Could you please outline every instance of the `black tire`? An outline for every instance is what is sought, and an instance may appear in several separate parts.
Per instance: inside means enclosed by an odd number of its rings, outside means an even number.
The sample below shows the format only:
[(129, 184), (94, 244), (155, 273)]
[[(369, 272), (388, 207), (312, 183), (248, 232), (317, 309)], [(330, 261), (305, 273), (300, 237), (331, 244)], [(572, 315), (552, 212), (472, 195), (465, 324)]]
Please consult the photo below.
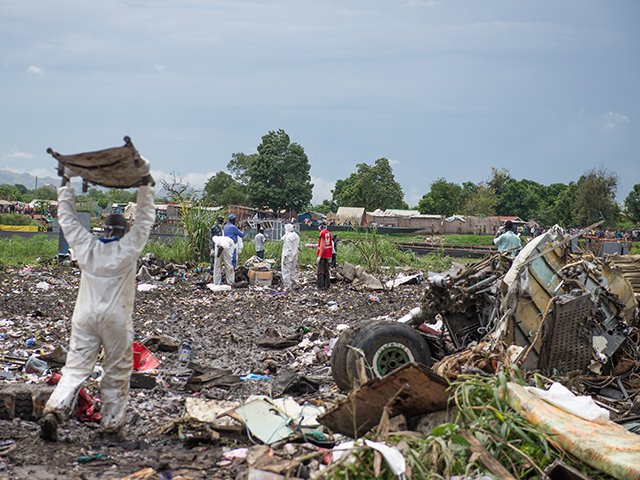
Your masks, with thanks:
[(20, 418), (24, 420), (31, 420), (33, 415), (33, 401), (31, 392), (21, 392), (15, 395), (15, 418)]
[(363, 328), (374, 324), (376, 320), (367, 319), (360, 322), (342, 332), (337, 341), (331, 353), (331, 370), (333, 379), (340, 390), (347, 391), (351, 388), (351, 381), (347, 374), (347, 355), (353, 339)]
[[(431, 367), (431, 353), (428, 343), (417, 330), (404, 324), (393, 321), (383, 321), (357, 332), (351, 342), (351, 346), (363, 351), (368, 379), (381, 378), (408, 363), (416, 363)], [(361, 355), (352, 349), (348, 349), (346, 361), (346, 371), (349, 385), (355, 385), (360, 383), (358, 375), (358, 359)]]

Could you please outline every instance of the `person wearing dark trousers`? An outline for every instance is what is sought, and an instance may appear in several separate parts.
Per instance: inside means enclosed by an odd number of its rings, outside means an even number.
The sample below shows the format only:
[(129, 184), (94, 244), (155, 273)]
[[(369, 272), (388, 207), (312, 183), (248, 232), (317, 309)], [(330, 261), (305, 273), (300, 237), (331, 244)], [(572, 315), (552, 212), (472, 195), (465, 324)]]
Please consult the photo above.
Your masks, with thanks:
[(261, 227), (257, 227), (257, 232), (254, 238), (254, 244), (256, 252), (256, 256), (262, 260), (264, 260), (265, 250), (265, 244), (266, 238)]
[(330, 272), (329, 268), (331, 259), (333, 254), (333, 245), (332, 236), (328, 229), (326, 224), (322, 223), (319, 227), (320, 231), (317, 250), (317, 262), (318, 266), (317, 273), (317, 287), (320, 289), (328, 289), (330, 285)]

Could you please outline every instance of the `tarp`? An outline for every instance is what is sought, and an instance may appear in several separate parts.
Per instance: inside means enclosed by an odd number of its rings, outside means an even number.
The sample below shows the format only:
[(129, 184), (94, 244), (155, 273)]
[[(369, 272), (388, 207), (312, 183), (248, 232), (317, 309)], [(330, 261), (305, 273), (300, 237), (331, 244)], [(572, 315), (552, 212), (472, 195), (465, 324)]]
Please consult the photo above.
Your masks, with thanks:
[(0, 225), (0, 230), (3, 231), (26, 232), (36, 232), (40, 231), (38, 226), (26, 225)]
[(621, 426), (610, 421), (603, 424), (588, 421), (564, 411), (527, 391), (523, 386), (512, 383), (507, 383), (507, 399), (510, 406), (524, 415), (532, 424), (536, 425), (551, 436), (552, 440), (565, 450), (591, 466), (621, 480), (634, 480), (640, 478), (640, 436), (630, 432)]

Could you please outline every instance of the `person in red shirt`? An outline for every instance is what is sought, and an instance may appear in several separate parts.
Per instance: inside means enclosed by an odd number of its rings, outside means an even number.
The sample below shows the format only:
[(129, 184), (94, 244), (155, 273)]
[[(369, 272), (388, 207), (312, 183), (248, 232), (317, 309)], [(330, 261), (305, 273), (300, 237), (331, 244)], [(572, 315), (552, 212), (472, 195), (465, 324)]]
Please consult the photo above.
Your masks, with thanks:
[(317, 262), (318, 266), (317, 273), (317, 285), (319, 289), (328, 289), (330, 285), (330, 274), (329, 267), (333, 252), (333, 241), (332, 236), (327, 227), (326, 222), (319, 225), (320, 232), (317, 250)]

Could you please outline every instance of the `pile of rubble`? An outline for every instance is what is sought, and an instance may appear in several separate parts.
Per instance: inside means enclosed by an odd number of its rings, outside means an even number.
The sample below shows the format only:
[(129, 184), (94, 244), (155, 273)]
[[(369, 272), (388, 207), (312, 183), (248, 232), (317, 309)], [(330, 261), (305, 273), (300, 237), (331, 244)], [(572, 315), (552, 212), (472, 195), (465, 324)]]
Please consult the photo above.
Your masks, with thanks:
[(637, 259), (621, 257), (605, 260), (571, 253), (563, 233), (555, 229), (529, 243), (514, 261), (496, 254), (468, 267), (437, 273), (408, 272), (380, 279), (357, 266), (344, 265), (329, 292), (316, 291), (312, 268), (302, 272), (303, 283), (296, 291), (282, 291), (276, 271), (269, 285), (254, 285), (241, 277), (235, 288), (212, 291), (208, 273), (194, 265), (164, 264), (149, 256), (141, 260), (134, 318), (136, 337), (134, 369), (126, 440), (114, 441), (98, 435), (100, 362), (85, 386), (73, 418), (62, 427), (58, 445), (40, 441), (38, 419), (64, 359), (80, 272), (73, 265), (5, 271), (0, 283), (0, 477), (41, 479), (62, 477), (130, 479), (227, 478), (273, 479), (288, 478), (638, 478), (640, 466), (640, 378), (637, 283)]
[[(445, 471), (449, 474), (458, 473), (469, 479), (486, 472), (498, 478), (592, 478), (640, 478), (640, 340), (638, 306), (638, 257), (595, 258), (591, 253), (574, 254), (568, 245), (572, 239), (556, 228), (528, 243), (513, 261), (498, 253), (459, 271), (429, 276), (420, 308), (400, 320), (400, 324), (363, 323), (341, 336), (333, 355), (334, 378), (341, 388), (356, 387), (346, 400), (319, 419), (333, 431), (360, 438), (374, 427), (384, 432), (388, 427), (381, 427), (386, 417), (434, 419), (435, 424), (447, 417), (458, 433), (464, 434), (456, 448), (463, 450), (464, 468)], [(488, 443), (488, 425), (508, 426), (506, 408), (542, 438), (548, 438), (545, 457), (525, 462), (534, 469), (518, 468), (515, 461), (506, 459), (498, 444), (513, 440), (504, 433), (491, 448), (479, 448), (475, 443)], [(470, 406), (465, 386), (480, 379), (499, 378), (490, 390), (493, 396)], [(468, 407), (480, 417), (495, 409), (483, 430), (468, 419)], [(539, 447), (529, 435), (517, 440), (520, 456)], [(389, 374), (385, 371), (385, 358), (408, 364)], [(430, 370), (410, 362), (429, 364), (424, 358), (425, 345), (434, 363)], [(444, 429), (437, 441), (448, 443), (451, 431)], [(372, 342), (375, 332), (387, 334), (384, 340)], [(567, 454), (571, 455), (543, 470), (544, 465)], [(418, 454), (404, 445), (404, 456)], [(466, 391), (465, 402), (459, 402), (460, 391)]]

